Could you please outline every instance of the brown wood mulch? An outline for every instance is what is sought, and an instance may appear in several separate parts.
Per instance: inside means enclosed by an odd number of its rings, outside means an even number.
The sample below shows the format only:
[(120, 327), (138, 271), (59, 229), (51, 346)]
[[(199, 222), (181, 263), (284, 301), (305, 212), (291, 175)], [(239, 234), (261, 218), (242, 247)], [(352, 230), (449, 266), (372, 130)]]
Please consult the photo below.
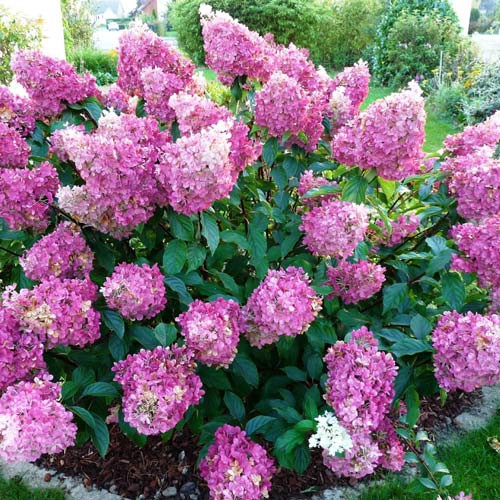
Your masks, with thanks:
[[(105, 460), (101, 457), (90, 442), (79, 448), (73, 447), (60, 454), (42, 457), (37, 464), (59, 471), (69, 476), (80, 476), (89, 488), (93, 485), (116, 493), (127, 499), (135, 499), (140, 496), (144, 499), (168, 498), (159, 492), (172, 493), (172, 487), (176, 488), (176, 496), (167, 497), (176, 500), (208, 500), (208, 489), (198, 474), (196, 464), (199, 447), (195, 438), (187, 432), (176, 433), (167, 444), (157, 436), (149, 437), (146, 447), (140, 448), (122, 434), (117, 426), (113, 425), (110, 429), (110, 447)], [(338, 478), (329, 470), (323, 466), (320, 451), (313, 451), (311, 464), (305, 473), (300, 475), (287, 470), (279, 470), (273, 478), (273, 487), (270, 499), (288, 499), (299, 496), (303, 492), (310, 492), (349, 483)], [(469, 394), (457, 392), (449, 395), (444, 407), (441, 406), (439, 395), (423, 400), (419, 426), (432, 433), (434, 429), (449, 426), (454, 418), (468, 408), (472, 406), (479, 396), (479, 391)]]

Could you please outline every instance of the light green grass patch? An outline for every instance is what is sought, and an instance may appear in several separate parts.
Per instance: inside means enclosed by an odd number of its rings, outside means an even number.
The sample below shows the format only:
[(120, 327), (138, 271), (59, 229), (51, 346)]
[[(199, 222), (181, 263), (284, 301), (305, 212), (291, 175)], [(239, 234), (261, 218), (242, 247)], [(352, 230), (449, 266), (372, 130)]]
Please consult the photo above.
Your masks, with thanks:
[(0, 477), (0, 500), (64, 500), (65, 496), (63, 491), (59, 489), (49, 489), (41, 488), (31, 489), (24, 485), (20, 479), (15, 478), (7, 480)]

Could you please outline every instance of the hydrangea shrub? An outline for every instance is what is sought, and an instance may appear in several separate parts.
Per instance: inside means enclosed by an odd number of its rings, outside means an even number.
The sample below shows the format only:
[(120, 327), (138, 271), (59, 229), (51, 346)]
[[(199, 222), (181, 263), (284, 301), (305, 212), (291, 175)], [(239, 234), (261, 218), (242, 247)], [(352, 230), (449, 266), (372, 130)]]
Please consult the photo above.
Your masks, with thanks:
[[(29, 97), (19, 101), (3, 90), (5, 109), (0, 116), (5, 165), (0, 166), (0, 321), (0, 456), (8, 460), (33, 459), (91, 439), (103, 456), (109, 445), (108, 425), (116, 425), (140, 447), (152, 433), (167, 439), (182, 428), (199, 436), (201, 470), (214, 498), (261, 498), (269, 494), (277, 467), (305, 471), (311, 460), (311, 448), (321, 448), (325, 465), (339, 476), (361, 478), (379, 469), (399, 470), (406, 461), (429, 460), (432, 450), (417, 429), (420, 398), (444, 390), (470, 390), (499, 381), (499, 181), (495, 145), (500, 139), (497, 117), (446, 140), (442, 152), (423, 154), (425, 103), (416, 84), (360, 111), (370, 77), (363, 61), (333, 78), (310, 61), (306, 50), (277, 45), (271, 36), (259, 36), (225, 14), (203, 7), (201, 13), (207, 58), (223, 82), (231, 86), (228, 106), (214, 102), (192, 64), (141, 25), (122, 35), (118, 83), (104, 95), (91, 79), (63, 62), (20, 52), (12, 64)], [(431, 464), (415, 486), (436, 488), (445, 496), (452, 476)]]

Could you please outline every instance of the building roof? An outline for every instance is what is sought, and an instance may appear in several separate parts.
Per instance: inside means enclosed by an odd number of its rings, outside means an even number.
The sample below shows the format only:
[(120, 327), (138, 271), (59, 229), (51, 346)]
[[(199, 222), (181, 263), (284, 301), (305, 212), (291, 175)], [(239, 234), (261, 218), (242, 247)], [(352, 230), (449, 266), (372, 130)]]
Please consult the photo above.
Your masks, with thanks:
[(105, 13), (108, 9), (112, 11), (118, 17), (123, 16), (125, 12), (122, 4), (120, 0), (102, 0), (98, 2), (96, 9), (96, 13), (97, 15)]

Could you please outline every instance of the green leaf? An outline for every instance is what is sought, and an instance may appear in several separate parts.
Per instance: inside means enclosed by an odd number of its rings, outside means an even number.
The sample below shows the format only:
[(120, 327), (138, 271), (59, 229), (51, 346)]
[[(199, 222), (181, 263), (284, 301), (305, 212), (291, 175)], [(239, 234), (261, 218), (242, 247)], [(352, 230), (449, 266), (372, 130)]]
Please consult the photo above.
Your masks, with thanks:
[(142, 346), (149, 350), (151, 350), (160, 345), (158, 341), (151, 328), (141, 325), (133, 325), (130, 329), (130, 333), (132, 337), (138, 341)]
[(230, 368), (233, 373), (243, 378), (248, 384), (252, 386), (257, 387), (259, 383), (259, 376), (257, 368), (254, 362), (249, 358), (243, 354), (239, 353), (234, 360)]
[(105, 382), (97, 382), (85, 387), (85, 388), (80, 397), (90, 396), (103, 397), (118, 397), (119, 394), (116, 388), (113, 384)]
[(406, 393), (405, 400), (407, 408), (407, 413), (406, 418), (408, 426), (412, 429), (416, 424), (420, 414), (420, 405), (418, 393), (413, 386), (408, 389)]
[(280, 451), (287, 453), (291, 452), (295, 447), (304, 442), (305, 438), (304, 434), (293, 428), (288, 430), (277, 439), (275, 443), (275, 450)]
[(342, 190), (342, 188), (338, 186), (330, 185), (325, 185), (319, 187), (313, 188), (306, 192), (304, 196), (301, 197), (304, 198), (313, 198), (330, 194), (335, 194)]
[(447, 246), (447, 240), (441, 236), (434, 236), (432, 237), (426, 238), (426, 240), (425, 240), (427, 244), (431, 249), (432, 253), (437, 256), (438, 255), (444, 251), (449, 250), (450, 250)]
[(360, 175), (358, 175), (350, 178), (344, 187), (342, 194), (342, 200), (357, 203), (361, 203), (365, 200), (366, 192), (368, 185), (368, 181)]
[(193, 240), (194, 232), (194, 226), (192, 220), (188, 216), (171, 211), (168, 216), (172, 233), (175, 238), (189, 242)]
[(112, 356), (115, 361), (118, 361), (124, 359), (127, 353), (127, 347), (123, 339), (120, 338), (116, 333), (112, 332), (109, 337), (108, 343), (108, 347)]
[(67, 408), (76, 415), (83, 421), (91, 428), (95, 428), (96, 424), (94, 416), (86, 409), (79, 406), (72, 406)]
[(222, 371), (214, 368), (201, 365), (198, 369), (198, 373), (202, 380), (204, 385), (205, 386), (221, 390), (231, 390), (231, 384), (226, 374)]
[(432, 330), (432, 325), (426, 318), (419, 314), (416, 314), (412, 319), (410, 323), (410, 327), (413, 332), (418, 339), (422, 340), (428, 335), (429, 335)]
[(419, 482), (428, 489), (437, 490), (437, 487), (431, 479), (427, 478), (418, 478)]
[(246, 433), (250, 436), (253, 434), (261, 432), (266, 428), (268, 424), (275, 421), (276, 419), (275, 417), (267, 416), (256, 416), (248, 421), (245, 428)]
[(201, 215), (202, 234), (205, 238), (212, 254), (214, 254), (218, 246), (220, 241), (220, 237), (219, 228), (217, 222), (213, 216), (206, 212), (202, 212)]
[(187, 305), (191, 303), (193, 299), (187, 290), (186, 286), (183, 281), (179, 278), (175, 276), (169, 276), (164, 279), (165, 284), (171, 289), (177, 293), (181, 302)]
[(437, 272), (442, 270), (446, 268), (450, 262), (452, 257), (453, 253), (450, 249), (446, 249), (436, 255), (430, 260), (425, 273), (429, 276), (433, 276)]
[(442, 276), (442, 294), (443, 298), (449, 306), (458, 311), (462, 308), (466, 295), (465, 286), (460, 275), (455, 272), (448, 272)]
[(390, 201), (396, 191), (398, 183), (396, 181), (392, 181), (384, 179), (380, 177), (379, 176), (378, 181), (378, 182), (383, 192), (386, 197), (387, 201)]
[(432, 352), (433, 348), (430, 343), (408, 337), (407, 338), (400, 340), (391, 346), (391, 351), (395, 356), (400, 357), (404, 356), (417, 354), (423, 352)]
[(310, 419), (313, 419), (317, 417), (319, 413), (317, 405), (313, 397), (308, 393), (306, 393), (303, 404), (304, 410), (305, 415)]
[(249, 245), (245, 235), (239, 232), (232, 230), (225, 230), (220, 233), (221, 238), (224, 242), (234, 243), (241, 248), (247, 250), (249, 249)]
[(306, 434), (311, 431), (315, 430), (315, 424), (313, 420), (308, 419), (304, 419), (294, 424), (294, 429), (298, 430), (298, 431)]
[(202, 265), (205, 260), (207, 253), (206, 249), (200, 245), (196, 243), (190, 243), (188, 246), (187, 252), (188, 268), (188, 272), (197, 269)]
[(279, 149), (279, 145), (277, 137), (272, 137), (267, 140), (263, 147), (262, 157), (266, 163), (270, 166), (273, 164)]
[(440, 482), (440, 486), (441, 488), (445, 488), (449, 486), (453, 483), (453, 479), (451, 475), (447, 474), (443, 476), (442, 475)]
[(154, 329), (154, 335), (160, 344), (165, 347), (170, 345), (176, 340), (177, 336), (177, 330), (175, 326), (171, 324), (159, 323)]
[(102, 110), (100, 106), (95, 102), (90, 100), (83, 103), (84, 108), (95, 121), (98, 121), (101, 116), (102, 112)]
[(79, 388), (77, 384), (72, 381), (67, 381), (62, 385), (61, 392), (61, 397), (63, 401), (67, 400), (71, 398), (78, 392)]
[(229, 411), (232, 416), (237, 420), (241, 422), (245, 416), (245, 408), (243, 403), (240, 397), (235, 394), (235, 393), (227, 391), (225, 392), (223, 400)]
[(119, 338), (123, 338), (125, 330), (124, 320), (118, 312), (110, 310), (105, 310), (101, 312), (103, 321), (107, 327), (111, 330), (116, 333)]
[(171, 275), (179, 273), (182, 269), (186, 261), (187, 257), (187, 247), (185, 242), (181, 240), (176, 239), (169, 242), (166, 246), (163, 255), (163, 266), (166, 273)]
[(80, 387), (85, 387), (95, 382), (95, 374), (93, 370), (89, 367), (83, 366), (79, 366), (73, 371), (72, 376), (72, 380)]
[(93, 443), (100, 455), (104, 458), (108, 449), (109, 445), (109, 433), (108, 428), (106, 424), (102, 418), (95, 414), (93, 414), (95, 421), (95, 426), (91, 430), (91, 438)]
[(282, 370), (291, 380), (296, 381), (306, 381), (307, 379), (307, 374), (302, 370), (296, 367), (292, 366), (290, 366), (282, 368)]
[(302, 417), (295, 408), (291, 407), (292, 406), (287, 406), (287, 402), (280, 400), (272, 400), (276, 403), (280, 403), (286, 405), (283, 407), (277, 407), (273, 408), (286, 422), (295, 424), (301, 421)]
[(384, 315), (389, 310), (397, 308), (404, 301), (408, 294), (408, 287), (407, 283), (397, 283), (392, 285), (384, 287), (383, 292), (383, 311)]
[(306, 364), (307, 370), (310, 376), (314, 380), (318, 380), (323, 372), (323, 364), (322, 357), (317, 353), (313, 353), (307, 357)]
[(297, 472), (301, 475), (307, 469), (311, 461), (311, 456), (309, 447), (305, 444), (302, 444), (296, 448), (294, 452), (294, 465)]

